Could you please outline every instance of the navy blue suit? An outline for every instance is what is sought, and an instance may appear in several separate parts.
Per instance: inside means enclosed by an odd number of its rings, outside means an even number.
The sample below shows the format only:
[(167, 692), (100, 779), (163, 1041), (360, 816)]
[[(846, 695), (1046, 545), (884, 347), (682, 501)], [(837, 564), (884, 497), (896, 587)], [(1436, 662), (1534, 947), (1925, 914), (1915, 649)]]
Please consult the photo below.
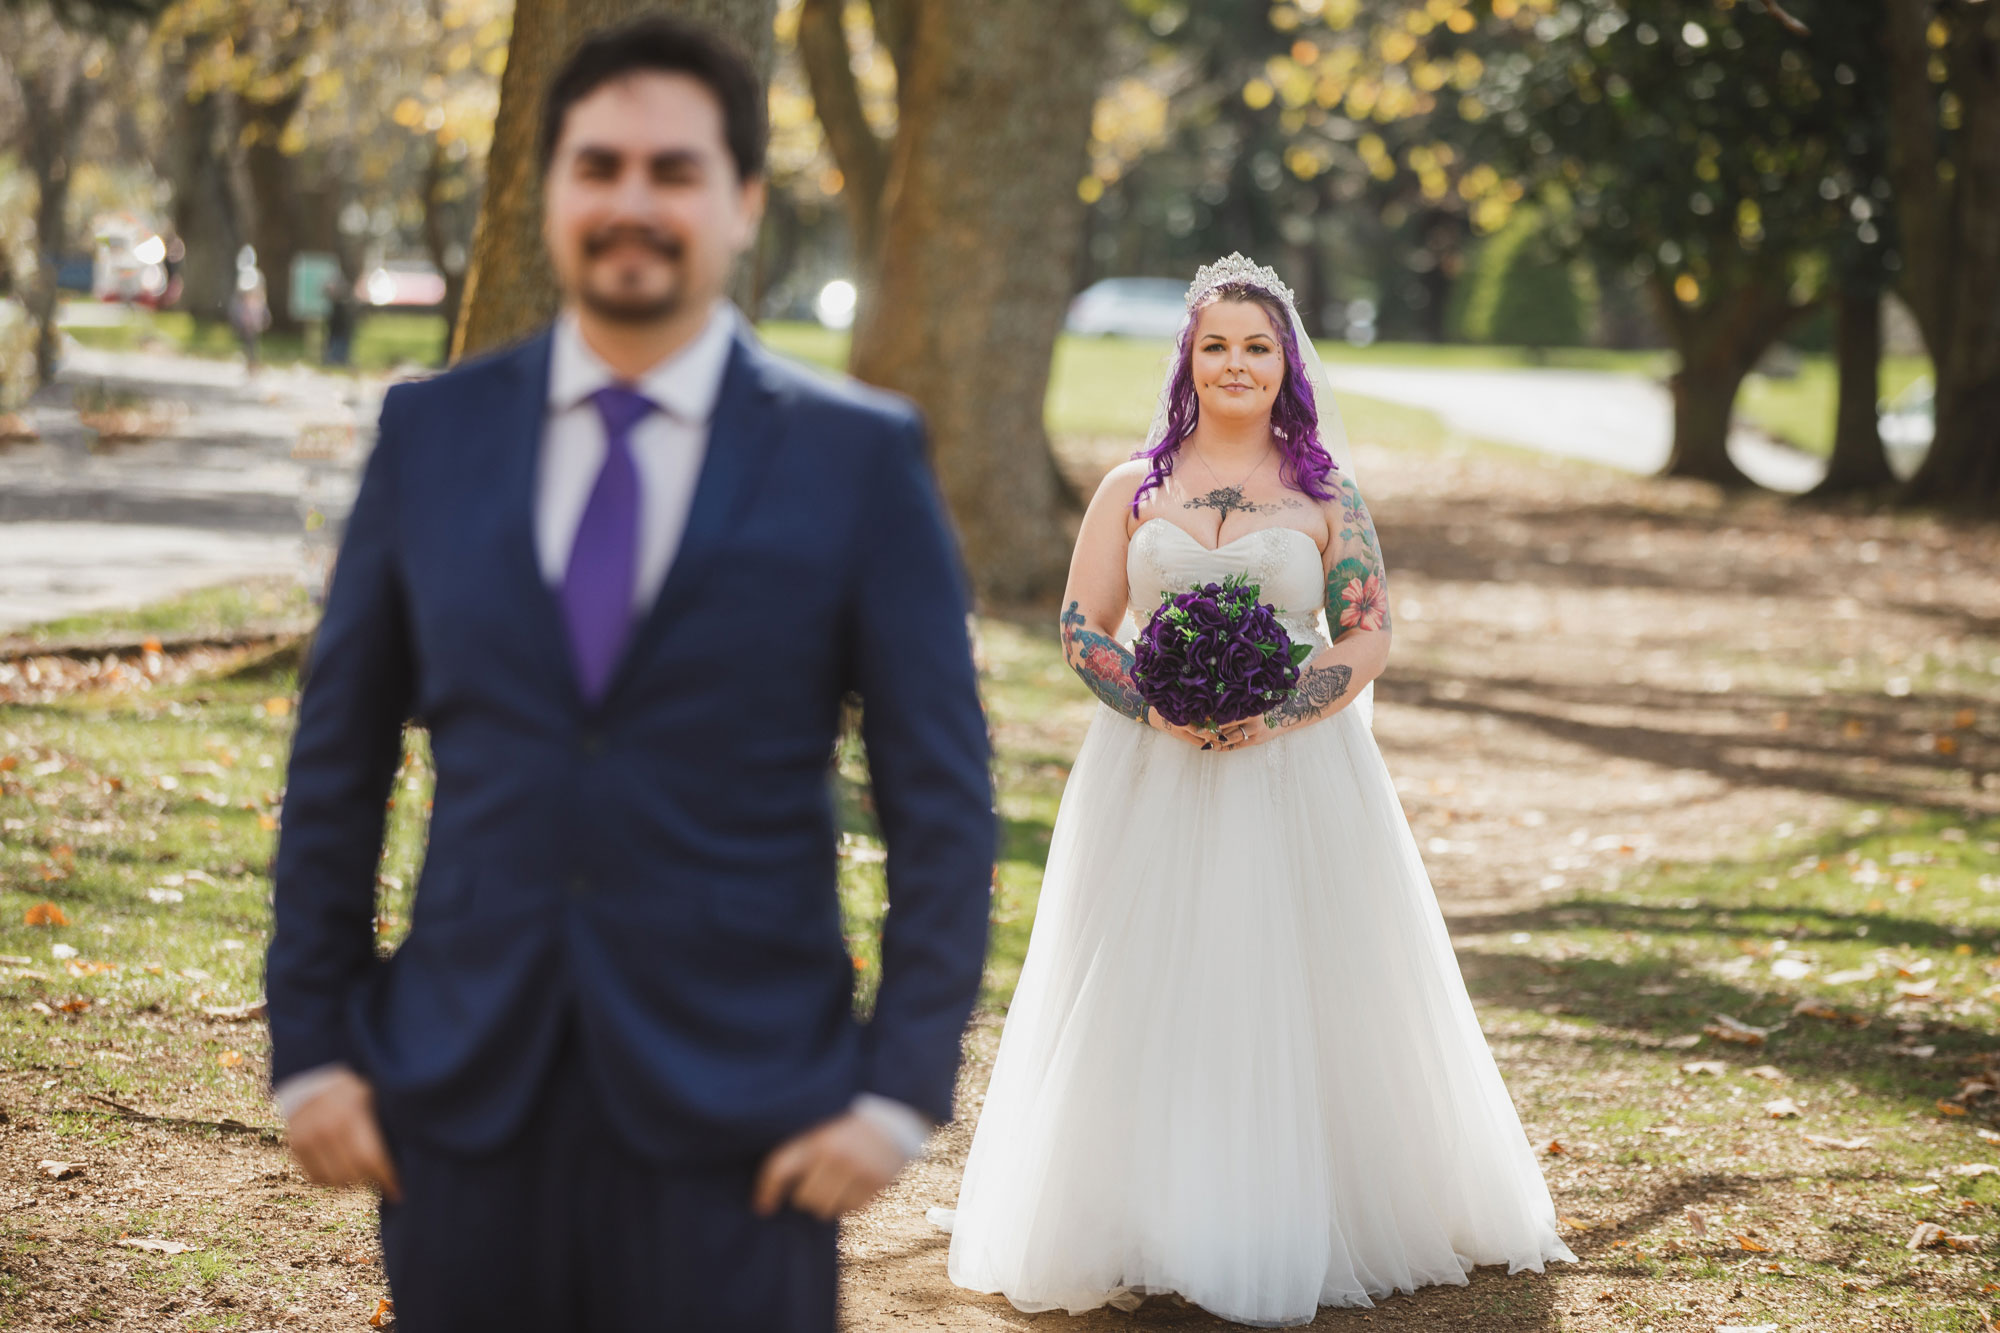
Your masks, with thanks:
[[(640, 619), (602, 702), (586, 704), (575, 681), (555, 593), (543, 583), (533, 547), (533, 492), (547, 397), (548, 334), (388, 394), (304, 681), (275, 870), (276, 920), (267, 973), (273, 1080), (340, 1060), (371, 1081), (402, 1172), (423, 1178), (472, 1162), (488, 1174), (436, 1188), (459, 1216), (523, 1206), (578, 1134), (611, 1140), (630, 1163), (566, 1163), (561, 1179), (605, 1178), (608, 1194), (580, 1208), (667, 1211), (669, 1236), (727, 1236), (743, 1219), (708, 1216), (778, 1140), (844, 1112), (858, 1091), (872, 1091), (948, 1120), (963, 1028), (981, 980), (994, 835), (986, 734), (967, 642), (962, 570), (925, 463), (921, 424), (900, 399), (791, 368), (740, 333), (731, 352), (684, 535), (654, 607)], [(868, 1023), (851, 1012), (852, 966), (841, 931), (829, 762), (847, 693), (858, 693), (876, 806), (889, 852), (881, 993)], [(406, 718), (427, 726), (438, 772), (428, 849), (407, 939), (390, 960), (377, 960), (371, 918), (385, 812)], [(398, 1226), (388, 1211), (383, 1239), (402, 1316), (407, 1285), (434, 1311), (448, 1303), (432, 1276), (456, 1269), (430, 1224)], [(575, 1327), (818, 1327), (817, 1304), (783, 1314), (722, 1292), (722, 1305), (647, 1324), (610, 1310)], [(801, 1258), (728, 1249), (689, 1252), (705, 1283), (783, 1284)], [(807, 1235), (831, 1272), (831, 1231), (790, 1212), (780, 1223)], [(683, 1297), (657, 1273), (644, 1296), (664, 1318)], [(568, 1274), (578, 1289), (609, 1278)]]

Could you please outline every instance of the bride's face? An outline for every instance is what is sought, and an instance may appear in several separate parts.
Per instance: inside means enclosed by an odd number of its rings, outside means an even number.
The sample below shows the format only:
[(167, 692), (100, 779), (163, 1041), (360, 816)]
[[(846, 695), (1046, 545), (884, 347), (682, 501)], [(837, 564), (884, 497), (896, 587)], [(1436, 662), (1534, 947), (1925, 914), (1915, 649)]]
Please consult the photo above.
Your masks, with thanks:
[(1212, 302), (1199, 312), (1191, 356), (1191, 371), (1201, 415), (1214, 420), (1237, 422), (1269, 417), (1287, 368), (1282, 347), (1267, 311), (1254, 302), (1223, 299)]

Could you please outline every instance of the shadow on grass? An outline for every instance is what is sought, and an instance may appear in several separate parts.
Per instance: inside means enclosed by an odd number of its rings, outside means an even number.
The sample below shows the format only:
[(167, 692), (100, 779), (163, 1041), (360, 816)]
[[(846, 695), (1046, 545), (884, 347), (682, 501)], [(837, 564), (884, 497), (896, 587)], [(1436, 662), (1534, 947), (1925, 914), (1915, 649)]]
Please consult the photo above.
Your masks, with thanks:
[[(1704, 772), (1738, 785), (1806, 791), (1858, 802), (1893, 803), (1953, 812), (1997, 803), (1991, 794), (1978, 789), (1975, 745), (1961, 744), (1959, 757), (1921, 751), (1904, 739), (1928, 730), (1923, 719), (1991, 706), (1981, 695), (1932, 693), (1908, 702), (1874, 695), (1821, 696), (1742, 690), (1717, 693), (1642, 685), (1561, 684), (1527, 678), (1479, 677), (1411, 666), (1400, 668), (1378, 682), (1384, 700), (1405, 706), (1499, 718), (1611, 757)], [(1686, 729), (1686, 715), (1731, 714), (1730, 724), (1712, 732)], [(1771, 725), (1777, 713), (1788, 714), (1784, 731)], [(1845, 734), (1849, 722), (1860, 724), (1858, 738)], [(1614, 711), (1628, 721), (1597, 720)]]

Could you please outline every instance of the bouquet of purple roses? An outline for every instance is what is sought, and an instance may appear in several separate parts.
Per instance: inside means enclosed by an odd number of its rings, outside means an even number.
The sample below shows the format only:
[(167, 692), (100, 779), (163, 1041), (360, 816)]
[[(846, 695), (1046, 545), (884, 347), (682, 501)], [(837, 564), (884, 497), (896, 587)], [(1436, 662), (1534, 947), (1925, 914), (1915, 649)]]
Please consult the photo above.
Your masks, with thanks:
[(1136, 641), (1131, 676), (1141, 697), (1164, 718), (1175, 725), (1215, 728), (1265, 713), (1295, 688), (1301, 663), (1313, 652), (1309, 644), (1293, 644), (1271, 605), (1260, 602), (1261, 587), (1239, 574), (1219, 584), (1212, 582), (1166, 597)]

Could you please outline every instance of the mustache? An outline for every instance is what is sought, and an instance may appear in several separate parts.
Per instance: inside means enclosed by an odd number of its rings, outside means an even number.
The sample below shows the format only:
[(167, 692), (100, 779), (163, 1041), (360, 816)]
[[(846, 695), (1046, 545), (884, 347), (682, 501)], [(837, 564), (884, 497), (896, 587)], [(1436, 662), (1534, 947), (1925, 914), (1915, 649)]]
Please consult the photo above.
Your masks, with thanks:
[(682, 257), (684, 248), (678, 240), (664, 233), (642, 226), (622, 225), (595, 232), (584, 239), (584, 250), (588, 257), (595, 258), (624, 241), (637, 241), (667, 260), (676, 261)]

